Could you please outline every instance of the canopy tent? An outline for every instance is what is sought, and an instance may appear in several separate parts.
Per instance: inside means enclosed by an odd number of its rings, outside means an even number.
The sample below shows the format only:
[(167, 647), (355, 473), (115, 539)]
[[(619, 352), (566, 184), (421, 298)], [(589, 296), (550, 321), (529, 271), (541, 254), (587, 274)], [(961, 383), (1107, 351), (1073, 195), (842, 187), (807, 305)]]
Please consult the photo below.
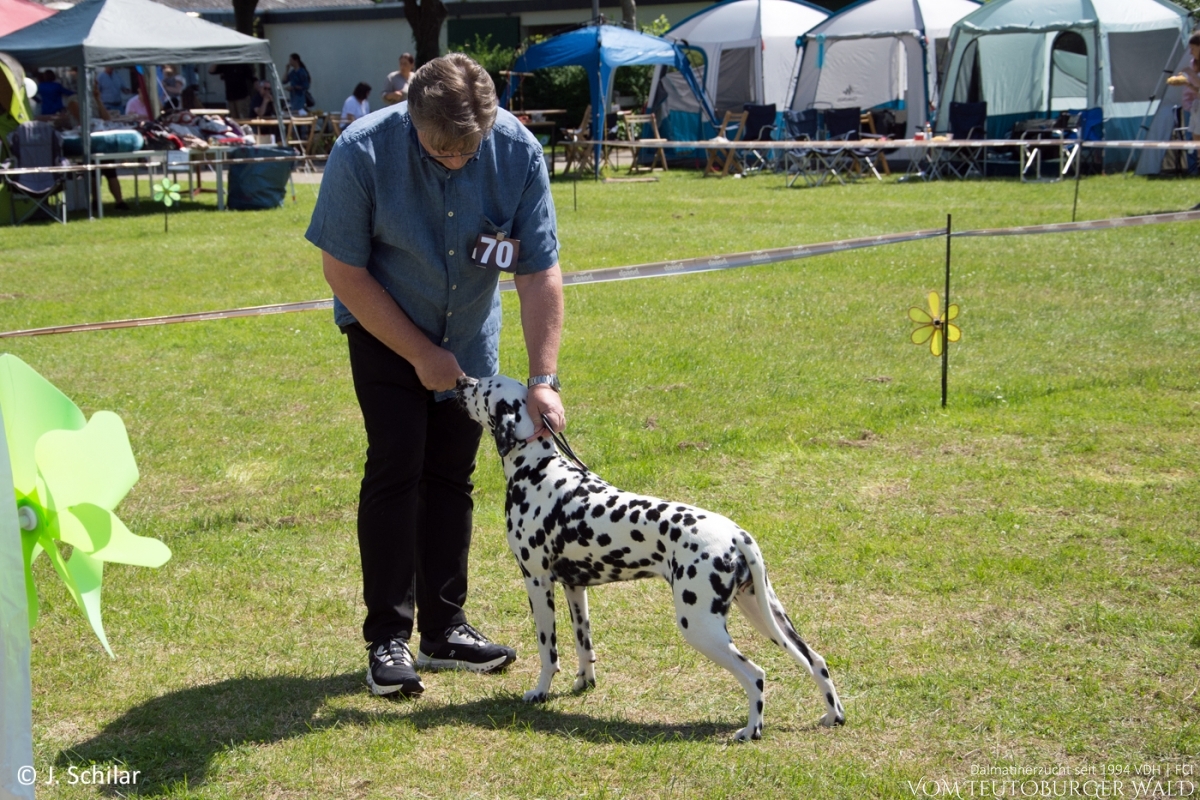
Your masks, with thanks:
[[(1101, 107), (1106, 139), (1135, 139), (1149, 99), (1157, 93), (1164, 72), (1178, 57), (1178, 47), (1191, 27), (1187, 10), (1165, 0), (993, 0), (956, 23), (951, 34), (951, 57), (942, 94), (953, 101), (988, 102), (988, 137), (1007, 136), (1016, 122), (1033, 117), (1058, 115), (1061, 111)], [(938, 128), (947, 130), (949, 103), (943, 103), (938, 113)], [(1109, 150), (1109, 160), (1119, 160), (1124, 154)]]
[[(799, 0), (725, 0), (684, 19), (669, 30), (664, 36), (702, 55), (705, 64), (701, 82), (719, 116), (728, 110), (741, 111), (745, 103), (774, 104), (781, 110), (787, 105), (798, 56), (795, 39), (828, 17), (829, 11)], [(712, 137), (713, 131), (704, 127), (699, 112), (699, 107), (688, 93), (682, 77), (659, 66), (655, 71), (650, 90), (651, 104), (662, 121), (659, 127), (664, 136), (678, 140), (699, 140)]]
[[(0, 51), (7, 52), (27, 66), (76, 66), (82, 77), (81, 85), (90, 86), (96, 67), (127, 65), (153, 65), (173, 63), (264, 63), (269, 65), (276, 99), (285, 96), (266, 41), (247, 36), (149, 0), (84, 0), (76, 5), (0, 38)], [(90, 164), (90, 142), (91, 92), (80, 92), (84, 161)], [(280, 134), (283, 138), (283, 121), (279, 116)], [(277, 110), (287, 104), (277, 101)]]
[(55, 11), (30, 0), (0, 0), (0, 37), (53, 15)]
[(797, 110), (813, 107), (888, 109), (896, 110), (898, 120), (905, 119), (907, 136), (925, 125), (930, 111), (938, 103), (938, 67), (954, 23), (981, 7), (975, 0), (865, 0), (838, 13), (808, 31), (803, 37), (804, 51), (790, 107)]
[[(588, 76), (592, 112), (591, 129), (593, 136), (604, 130), (605, 113), (612, 93), (614, 70), (622, 66), (663, 64), (672, 66), (679, 71), (710, 120), (715, 124), (715, 113), (694, 75), (684, 50), (672, 41), (612, 25), (590, 25), (551, 38), (530, 47), (515, 60), (512, 73), (528, 72), (542, 68), (571, 65), (583, 66)], [(513, 73), (504, 93), (504, 101), (516, 91), (518, 77)], [(600, 162), (600, 146), (596, 145), (595, 161), (598, 171)]]

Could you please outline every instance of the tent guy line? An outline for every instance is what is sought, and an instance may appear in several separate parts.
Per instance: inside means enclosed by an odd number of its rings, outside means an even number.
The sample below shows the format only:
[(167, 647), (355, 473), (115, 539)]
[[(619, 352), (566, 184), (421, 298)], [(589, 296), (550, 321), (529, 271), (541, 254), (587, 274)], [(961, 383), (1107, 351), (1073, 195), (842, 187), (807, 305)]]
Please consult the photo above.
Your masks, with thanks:
[[(688, 274), (784, 262), (836, 252), (942, 237), (947, 235), (946, 227), (739, 253), (657, 262), (639, 265), (572, 272), (563, 274), (563, 286), (579, 285)], [(190, 313), (91, 323), (85, 323), (0, 332), (0, 339), (140, 327), (330, 309), (333, 304), (332, 298), (216, 311)], [(952, 237), (972, 237), (1026, 235), (1091, 231), (1180, 222), (1200, 221), (1200, 210), (1186, 211), (1075, 222), (953, 232)], [(513, 281), (500, 281), (500, 291), (513, 290)]]

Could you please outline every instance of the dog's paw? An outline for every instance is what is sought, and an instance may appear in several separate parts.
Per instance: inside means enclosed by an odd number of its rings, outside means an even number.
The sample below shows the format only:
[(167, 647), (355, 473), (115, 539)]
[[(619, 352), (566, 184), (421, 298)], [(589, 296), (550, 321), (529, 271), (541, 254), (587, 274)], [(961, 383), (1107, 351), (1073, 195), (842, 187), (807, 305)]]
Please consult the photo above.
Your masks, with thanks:
[(754, 727), (748, 726), (738, 731), (733, 737), (733, 741), (738, 742), (744, 742), (752, 740), (757, 740), (762, 738), (762, 727), (759, 725)]
[(548, 699), (548, 693), (535, 688), (535, 689), (527, 691), (523, 696), (523, 700), (528, 703), (545, 703)]
[(821, 719), (820, 724), (825, 727), (833, 727), (840, 726), (845, 724), (845, 715), (831, 710), (824, 715)]
[(580, 693), (596, 687), (596, 682), (594, 677), (590, 678), (582, 675), (576, 677), (576, 679), (573, 685), (573, 692)]

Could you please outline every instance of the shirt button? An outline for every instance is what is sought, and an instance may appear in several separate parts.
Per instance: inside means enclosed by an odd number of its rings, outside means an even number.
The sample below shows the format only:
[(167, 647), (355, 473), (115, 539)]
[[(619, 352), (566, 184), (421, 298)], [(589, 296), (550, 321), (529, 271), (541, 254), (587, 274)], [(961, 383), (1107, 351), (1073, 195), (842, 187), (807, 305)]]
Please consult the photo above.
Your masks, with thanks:
[(447, 312), (447, 317), (448, 317), (452, 316), (453, 312)]
[(456, 252), (452, 249), (448, 251), (448, 254), (452, 257), (455, 253)]
[(449, 217), (453, 217), (454, 216), (454, 212), (453, 211), (449, 211), (448, 214)]
[(457, 286), (456, 285), (452, 285), (451, 288), (452, 290), (456, 290)]
[(444, 337), (443, 340), (444, 344), (446, 342), (448, 342), (448, 337)]

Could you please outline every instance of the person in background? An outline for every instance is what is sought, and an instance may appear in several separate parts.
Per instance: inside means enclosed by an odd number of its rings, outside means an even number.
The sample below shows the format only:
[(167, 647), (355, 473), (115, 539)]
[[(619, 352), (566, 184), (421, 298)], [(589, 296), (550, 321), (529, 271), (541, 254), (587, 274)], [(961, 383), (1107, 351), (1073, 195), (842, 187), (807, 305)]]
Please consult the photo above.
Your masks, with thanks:
[[(128, 210), (129, 206), (124, 202), (118, 175), (116, 168), (102, 168), (100, 172), (107, 182), (109, 189), (115, 200), (115, 208), (119, 210)], [(92, 84), (93, 104), (93, 111), (97, 119), (109, 121), (110, 117), (107, 109), (100, 99), (99, 74), (96, 82)], [(81, 114), (79, 104), (76, 99), (69, 99), (64, 110), (71, 118), (68, 124), (78, 127), (81, 122)], [(98, 207), (99, 198), (93, 194), (92, 199), (93, 211)]]
[[(1173, 75), (1166, 80), (1169, 85), (1183, 86), (1182, 107), (1189, 111), (1188, 128), (1193, 141), (1200, 140), (1200, 32), (1192, 34), (1188, 41), (1190, 58), (1186, 66), (1177, 74)], [(1195, 174), (1197, 168), (1195, 151), (1189, 151), (1187, 157), (1189, 174)]]
[(38, 96), (40, 100), (41, 115), (48, 116), (57, 114), (64, 109), (64, 97), (71, 96), (74, 92), (64, 87), (59, 81), (56, 74), (51, 70), (47, 69), (40, 74), (40, 79), (38, 83)]
[(408, 100), (408, 84), (415, 65), (415, 60), (411, 53), (403, 53), (399, 58), (399, 70), (390, 73), (387, 77), (383, 94), (383, 99), (387, 105), (391, 105)]
[(276, 116), (276, 112), (271, 84), (269, 80), (262, 80), (257, 83), (257, 90), (251, 110), (253, 116), (259, 118), (266, 118)]
[(122, 114), (125, 104), (120, 76), (115, 72), (113, 67), (109, 66), (104, 68), (96, 75), (96, 82), (100, 102), (107, 111)]
[(152, 116), (144, 82), (139, 74), (138, 87), (138, 92), (131, 97), (125, 106), (124, 110), (124, 114), (128, 116), (135, 116), (139, 121), (152, 119)]
[(288, 104), (292, 114), (297, 115), (303, 114), (306, 110), (308, 93), (311, 86), (311, 76), (300, 57), (297, 53), (291, 53), (284, 79), (288, 92)]
[(367, 83), (359, 82), (353, 92), (344, 102), (341, 114), (343, 126), (370, 113), (369, 96), (371, 88)]
[(226, 105), (230, 115), (237, 119), (244, 119), (250, 116), (251, 98), (253, 91), (254, 72), (248, 64), (214, 64), (209, 67), (209, 73), (218, 75), (225, 84)]
[(164, 105), (175, 110), (183, 109), (182, 100), (182, 93), (185, 87), (183, 79), (177, 75), (174, 67), (168, 65), (163, 68), (162, 87), (165, 93)]

